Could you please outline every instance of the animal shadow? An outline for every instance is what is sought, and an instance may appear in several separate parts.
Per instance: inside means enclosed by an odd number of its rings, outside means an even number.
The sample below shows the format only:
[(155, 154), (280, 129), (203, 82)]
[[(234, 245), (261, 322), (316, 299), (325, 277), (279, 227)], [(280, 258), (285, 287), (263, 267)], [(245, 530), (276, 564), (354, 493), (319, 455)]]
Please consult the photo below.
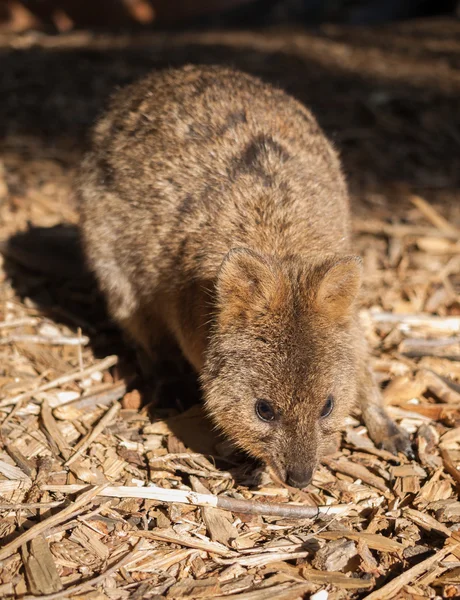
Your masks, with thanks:
[(74, 329), (79, 329), (89, 338), (92, 351), (96, 358), (103, 358), (110, 354), (119, 355), (118, 376), (126, 381), (129, 389), (138, 389), (141, 393), (142, 402), (152, 421), (171, 415), (167, 420), (168, 428), (189, 450), (215, 456), (216, 464), (227, 470), (230, 464), (236, 479), (248, 481), (248, 462), (246, 457), (245, 468), (241, 466), (241, 457), (237, 453), (221, 461), (215, 448), (225, 444), (206, 415), (201, 405), (201, 395), (197, 377), (185, 361), (178, 356), (162, 363), (159, 377), (154, 381), (143, 377), (135, 350), (109, 316), (104, 299), (92, 274), (86, 266), (77, 225), (62, 224), (51, 227), (30, 226), (26, 231), (17, 233), (0, 244), (0, 251), (3, 255), (5, 272), (19, 298), (36, 308), (45, 317)]

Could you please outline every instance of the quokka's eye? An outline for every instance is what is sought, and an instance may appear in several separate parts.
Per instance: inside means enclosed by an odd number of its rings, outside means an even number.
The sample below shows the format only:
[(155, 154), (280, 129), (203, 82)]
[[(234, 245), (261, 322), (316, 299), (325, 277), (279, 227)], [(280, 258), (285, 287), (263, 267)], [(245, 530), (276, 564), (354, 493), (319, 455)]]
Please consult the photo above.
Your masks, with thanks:
[(331, 414), (334, 407), (334, 399), (332, 395), (329, 395), (324, 405), (320, 416), (322, 419), (326, 418)]
[(258, 400), (255, 405), (255, 411), (257, 415), (262, 421), (269, 422), (274, 421), (276, 416), (273, 408), (269, 402), (265, 400)]

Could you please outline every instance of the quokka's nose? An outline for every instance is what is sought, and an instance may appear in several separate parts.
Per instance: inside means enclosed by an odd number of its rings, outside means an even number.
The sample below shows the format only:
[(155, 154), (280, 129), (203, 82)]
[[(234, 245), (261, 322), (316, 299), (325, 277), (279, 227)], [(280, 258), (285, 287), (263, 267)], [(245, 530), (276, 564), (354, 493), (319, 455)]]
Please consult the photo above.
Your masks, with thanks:
[(293, 469), (288, 471), (287, 476), (287, 483), (292, 486), (301, 489), (309, 485), (312, 479), (313, 473), (313, 469), (310, 467), (304, 467)]

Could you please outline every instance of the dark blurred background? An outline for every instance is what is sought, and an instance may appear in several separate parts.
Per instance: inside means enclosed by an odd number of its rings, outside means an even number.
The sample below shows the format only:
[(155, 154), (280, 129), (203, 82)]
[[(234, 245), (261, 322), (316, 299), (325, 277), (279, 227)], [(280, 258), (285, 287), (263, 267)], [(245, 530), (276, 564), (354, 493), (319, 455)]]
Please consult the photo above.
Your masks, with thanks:
[(11, 200), (22, 206), (36, 206), (31, 197), (45, 186), (53, 203), (59, 197), (71, 201), (71, 176), (85, 148), (89, 128), (115, 89), (148, 71), (188, 63), (224, 64), (245, 70), (285, 89), (313, 109), (320, 123), (340, 151), (352, 193), (356, 212), (367, 205), (374, 213), (395, 201), (399, 207), (400, 191), (422, 193), (451, 210), (459, 203), (460, 175), (460, 0), (0, 0), (0, 165)]
[(31, 28), (64, 31), (78, 28), (149, 27), (210, 27), (218, 25), (251, 26), (273, 23), (300, 21), (310, 24), (329, 22), (356, 24), (375, 24), (398, 20), (459, 13), (460, 0), (96, 0), (0, 0), (0, 28), (16, 31), (23, 31)]

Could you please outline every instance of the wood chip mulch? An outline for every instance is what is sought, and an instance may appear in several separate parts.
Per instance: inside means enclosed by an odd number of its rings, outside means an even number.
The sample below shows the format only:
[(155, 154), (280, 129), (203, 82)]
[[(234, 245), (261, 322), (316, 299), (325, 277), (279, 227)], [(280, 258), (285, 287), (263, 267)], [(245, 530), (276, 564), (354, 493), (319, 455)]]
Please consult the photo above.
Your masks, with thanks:
[[(77, 150), (72, 147), (72, 129), (66, 129), (54, 147), (47, 138), (25, 140), (12, 122), (0, 159), (0, 447), (0, 598), (176, 599), (221, 598), (231, 600), (295, 599), (332, 600), (365, 598), (369, 600), (460, 597), (460, 340), (460, 196), (453, 182), (458, 173), (439, 165), (440, 183), (425, 193), (415, 185), (421, 165), (415, 161), (405, 184), (388, 188), (381, 174), (399, 170), (400, 156), (393, 157), (384, 143), (364, 142), (363, 166), (381, 158), (376, 175), (367, 172), (351, 182), (356, 246), (364, 258), (365, 284), (362, 300), (363, 331), (372, 349), (372, 363), (392, 417), (413, 436), (416, 460), (393, 456), (373, 446), (357, 414), (348, 418), (338, 453), (326, 458), (307, 490), (299, 491), (271, 479), (267, 471), (236, 454), (210, 430), (199, 405), (188, 406), (177, 393), (171, 406), (157, 405), (154, 393), (143, 406), (145, 395), (131, 354), (108, 319), (91, 280), (81, 272), (75, 226), (78, 219), (71, 199), (71, 178)], [(361, 134), (392, 137), (407, 113), (388, 115), (378, 102), (372, 108), (379, 121), (376, 132), (364, 122)], [(21, 49), (56, 43), (44, 38), (6, 38), (0, 45), (13, 59)], [(80, 108), (51, 71), (42, 75), (62, 87), (62, 114), (72, 114), (69, 105)], [(20, 101), (20, 115), (38, 93), (31, 82), (30, 93)], [(459, 122), (445, 116), (453, 135), (460, 136)], [(425, 159), (431, 167), (438, 161), (437, 148)], [(69, 49), (80, 44), (78, 36), (69, 38)], [(337, 32), (329, 50), (333, 57), (339, 36)], [(356, 144), (351, 150), (354, 161), (359, 162)], [(40, 62), (31, 57), (32, 70)], [(380, 56), (375, 71), (383, 69)], [(154, 51), (161, 52), (162, 37)], [(5, 75), (14, 78), (13, 66)], [(349, 123), (349, 136), (357, 124)]]

